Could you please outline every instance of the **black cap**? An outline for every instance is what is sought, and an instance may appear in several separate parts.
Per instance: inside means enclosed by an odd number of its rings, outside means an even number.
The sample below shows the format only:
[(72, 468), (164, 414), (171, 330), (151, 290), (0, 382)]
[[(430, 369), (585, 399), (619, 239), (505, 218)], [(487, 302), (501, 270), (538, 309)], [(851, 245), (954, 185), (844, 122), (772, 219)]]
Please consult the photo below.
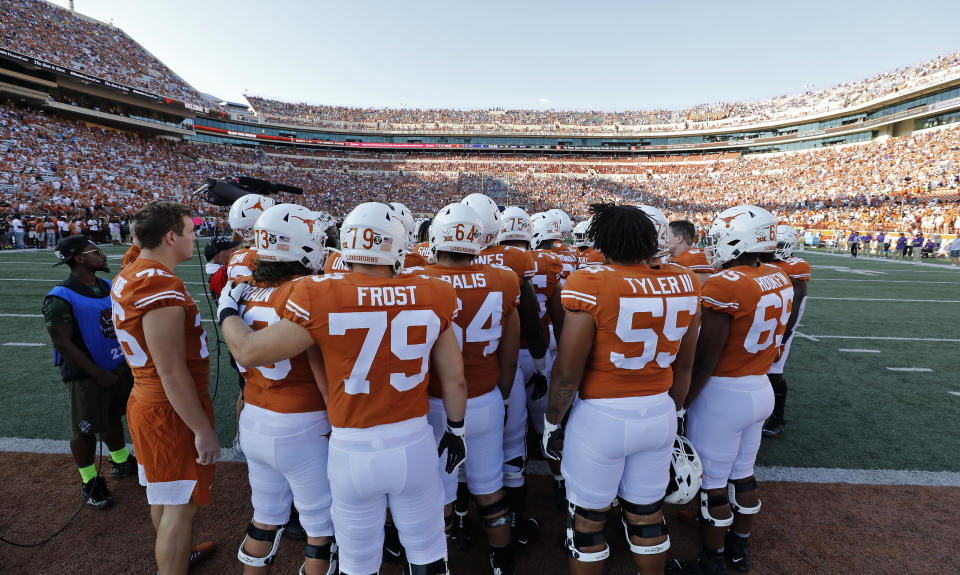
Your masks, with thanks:
[(240, 244), (240, 240), (232, 241), (228, 238), (223, 236), (218, 236), (211, 239), (204, 248), (204, 254), (205, 258), (208, 262), (215, 258), (220, 252), (237, 246)]
[(69, 262), (74, 257), (87, 250), (92, 243), (86, 236), (80, 235), (74, 235), (63, 239), (58, 243), (55, 250), (55, 255), (61, 260), (52, 266), (53, 267)]

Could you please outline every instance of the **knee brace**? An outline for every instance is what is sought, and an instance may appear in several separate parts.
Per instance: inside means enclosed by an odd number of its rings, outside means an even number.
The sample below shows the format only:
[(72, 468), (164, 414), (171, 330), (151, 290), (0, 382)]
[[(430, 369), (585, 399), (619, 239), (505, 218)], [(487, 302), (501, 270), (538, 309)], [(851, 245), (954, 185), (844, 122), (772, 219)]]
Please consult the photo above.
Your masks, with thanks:
[[(566, 533), (566, 543), (568, 551), (571, 557), (578, 561), (585, 562), (595, 562), (605, 560), (609, 555), (609, 546), (606, 541), (602, 526), (599, 532), (583, 532), (575, 530), (575, 517), (578, 515), (590, 521), (601, 522), (606, 522), (607, 512), (582, 508), (568, 502), (568, 511)], [(581, 551), (579, 547), (604, 545), (604, 549), (594, 552)]]
[[(670, 547), (670, 541), (666, 524), (662, 515), (659, 522), (646, 524), (634, 524), (629, 522), (626, 513), (637, 515), (651, 515), (662, 510), (663, 500), (645, 505), (635, 504), (618, 497), (619, 506), (621, 510), (621, 518), (624, 528), (626, 539), (632, 553), (640, 555), (652, 555), (666, 552)], [(632, 542), (631, 536), (646, 539), (656, 538), (662, 536), (668, 536), (664, 542), (652, 545), (637, 545)]]
[(403, 570), (405, 575), (445, 575), (448, 573), (447, 558), (445, 557), (425, 565), (406, 563)]
[(509, 509), (505, 495), (498, 500), (487, 505), (481, 505), (474, 497), (474, 503), (483, 520), (484, 527), (490, 529), (502, 527), (509, 524), (510, 518), (508, 513)]
[(728, 494), (731, 506), (734, 512), (743, 515), (750, 515), (757, 514), (762, 506), (759, 498), (755, 507), (745, 507), (737, 503), (736, 497), (736, 493), (755, 491), (757, 487), (756, 479), (752, 477), (746, 480), (742, 480), (732, 481), (728, 483)]
[(729, 503), (728, 495), (725, 493), (714, 495), (710, 495), (706, 490), (700, 489), (700, 515), (702, 520), (710, 526), (719, 527), (727, 527), (733, 524), (733, 515), (724, 519), (718, 519), (711, 516), (709, 510), (710, 507), (716, 507), (728, 505)]
[[(338, 549), (335, 541), (332, 538), (329, 543), (322, 545), (316, 545), (306, 544), (304, 553), (306, 557), (321, 560), (328, 561), (329, 565), (326, 575), (334, 575), (338, 573)], [(300, 568), (300, 575), (304, 575), (305, 563)]]
[[(251, 522), (248, 526), (246, 535), (239, 548), (237, 556), (242, 563), (255, 567), (269, 566), (272, 562), (277, 552), (278, 548), (284, 528), (282, 526), (272, 530), (266, 530), (258, 528)], [(244, 546), (247, 537), (254, 539), (254, 540), (267, 542), (272, 541), (272, 547), (269, 553), (264, 557), (255, 557), (247, 554), (244, 550)]]

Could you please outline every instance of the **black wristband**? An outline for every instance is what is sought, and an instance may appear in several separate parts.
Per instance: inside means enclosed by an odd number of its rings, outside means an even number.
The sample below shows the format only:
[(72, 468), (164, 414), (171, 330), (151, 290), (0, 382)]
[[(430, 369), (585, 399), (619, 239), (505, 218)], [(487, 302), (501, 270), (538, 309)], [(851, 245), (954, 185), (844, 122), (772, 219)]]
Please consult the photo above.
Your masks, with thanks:
[(452, 421), (449, 419), (447, 419), (447, 425), (452, 428), (457, 428), (455, 429), (462, 428), (464, 425), (464, 420), (461, 420), (456, 422)]
[(239, 316), (239, 311), (234, 308), (226, 308), (221, 310), (219, 316), (219, 322), (221, 327), (226, 318), (233, 316)]

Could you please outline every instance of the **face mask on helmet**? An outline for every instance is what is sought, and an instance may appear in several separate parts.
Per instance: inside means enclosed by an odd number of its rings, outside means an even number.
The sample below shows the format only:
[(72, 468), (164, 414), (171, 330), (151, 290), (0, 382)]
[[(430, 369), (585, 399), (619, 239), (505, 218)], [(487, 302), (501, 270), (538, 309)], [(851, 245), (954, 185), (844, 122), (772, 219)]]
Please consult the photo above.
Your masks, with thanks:
[(408, 248), (413, 246), (416, 242), (416, 230), (415, 221), (411, 212), (404, 204), (397, 202), (391, 202), (389, 205), (399, 214), (402, 223), (407, 235)]
[(399, 215), (395, 209), (388, 205), (376, 202), (371, 202), (358, 205), (345, 217), (340, 233), (341, 259), (347, 263), (390, 266), (396, 274), (402, 269), (407, 246), (407, 236)]
[(692, 500), (698, 492), (701, 486), (703, 469), (701, 460), (693, 446), (684, 436), (676, 435), (670, 469), (670, 476), (664, 500), (665, 503), (674, 504), (685, 504)]
[(430, 227), (430, 245), (431, 253), (435, 257), (441, 252), (464, 254), (475, 256), (479, 254), (483, 248), (481, 241), (481, 234), (482, 225), (479, 215), (468, 205), (461, 203), (455, 203), (444, 207), (436, 215)]
[(482, 234), (481, 241), (484, 248), (496, 243), (499, 234), (501, 214), (497, 205), (493, 200), (483, 194), (478, 193), (474, 193), (463, 198), (462, 203), (472, 208), (479, 217), (482, 223)]
[(590, 224), (590, 219), (577, 223), (573, 230), (573, 245), (580, 248), (591, 247), (593, 243), (587, 236), (587, 231)]
[(260, 260), (270, 262), (299, 262), (313, 272), (323, 269), (327, 253), (324, 243), (329, 222), (324, 221), (322, 214), (294, 204), (277, 204), (264, 211), (257, 220), (252, 231), (253, 244)]
[(254, 226), (260, 215), (268, 209), (275, 205), (275, 201), (269, 197), (257, 194), (247, 194), (237, 199), (232, 205), (228, 217), (228, 223), (233, 230), (242, 236), (245, 241), (251, 240)]
[(786, 225), (779, 225), (777, 228), (777, 240), (776, 257), (783, 260), (787, 259), (793, 256), (795, 246), (798, 240), (796, 232), (792, 226)]

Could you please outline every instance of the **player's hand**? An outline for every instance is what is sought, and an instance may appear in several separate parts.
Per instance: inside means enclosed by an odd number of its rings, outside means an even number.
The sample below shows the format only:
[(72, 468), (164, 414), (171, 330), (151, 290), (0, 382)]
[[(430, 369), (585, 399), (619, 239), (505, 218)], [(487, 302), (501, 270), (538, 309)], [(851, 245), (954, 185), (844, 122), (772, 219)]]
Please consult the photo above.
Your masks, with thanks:
[(526, 383), (526, 387), (533, 387), (531, 400), (535, 402), (539, 401), (545, 397), (548, 391), (548, 381), (545, 375), (539, 371), (535, 371), (527, 381)]
[(106, 370), (102, 370), (102, 372), (93, 379), (100, 387), (105, 388), (110, 388), (114, 386), (119, 381), (119, 377), (111, 371)]
[(444, 433), (438, 446), (438, 455), (442, 458), (445, 450), (447, 453), (445, 467), (445, 472), (450, 475), (461, 465), (466, 458), (465, 431), (464, 421), (453, 422), (448, 419)]
[(216, 433), (211, 428), (195, 434), (195, 447), (198, 454), (197, 463), (204, 465), (211, 465), (216, 463), (220, 454), (220, 445)]
[(235, 285), (231, 279), (224, 286), (218, 301), (217, 317), (221, 326), (226, 318), (235, 315), (239, 315), (239, 306), (245, 289), (248, 284), (242, 283)]
[(557, 461), (561, 460), (561, 456), (563, 445), (564, 429), (562, 424), (552, 424), (544, 415), (544, 432), (542, 438), (542, 448), (544, 456), (549, 459)]

